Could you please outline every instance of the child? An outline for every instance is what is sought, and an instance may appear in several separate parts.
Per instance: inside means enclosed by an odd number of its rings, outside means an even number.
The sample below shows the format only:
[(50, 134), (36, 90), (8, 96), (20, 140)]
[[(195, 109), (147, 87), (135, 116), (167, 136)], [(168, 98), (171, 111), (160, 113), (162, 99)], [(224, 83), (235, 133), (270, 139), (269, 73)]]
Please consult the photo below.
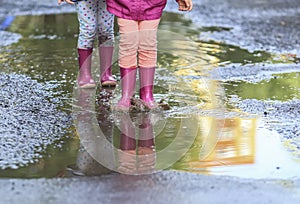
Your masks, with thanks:
[(101, 73), (100, 81), (102, 86), (116, 86), (116, 80), (112, 77), (112, 73), (111, 69), (113, 52), (114, 36), (113, 30), (114, 18), (113, 14), (110, 14), (106, 9), (106, 4), (105, 0), (58, 0), (58, 5), (65, 1), (67, 3), (76, 5), (77, 15), (78, 13), (79, 28), (80, 32), (79, 33), (78, 44), (77, 48), (78, 52), (79, 67), (78, 86), (81, 88), (94, 88), (96, 84), (92, 78), (91, 71), (91, 66), (93, 46), (94, 40), (98, 37), (100, 61), (100, 75)]
[[(156, 35), (158, 26), (162, 12), (166, 4), (167, 0), (107, 0), (107, 10), (118, 17), (118, 22), (120, 35), (119, 50), (119, 63), (121, 78), (122, 96), (115, 109), (120, 110), (128, 110), (130, 106), (130, 98), (134, 95), (135, 91), (136, 75), (137, 67), (139, 68), (140, 90), (140, 99), (143, 101), (144, 105), (150, 109), (157, 107), (153, 97), (153, 90), (154, 76), (157, 58), (157, 40)], [(179, 10), (184, 11), (190, 11), (192, 8), (192, 0), (176, 0), (179, 6)], [(138, 60), (137, 57), (137, 52), (138, 54)]]

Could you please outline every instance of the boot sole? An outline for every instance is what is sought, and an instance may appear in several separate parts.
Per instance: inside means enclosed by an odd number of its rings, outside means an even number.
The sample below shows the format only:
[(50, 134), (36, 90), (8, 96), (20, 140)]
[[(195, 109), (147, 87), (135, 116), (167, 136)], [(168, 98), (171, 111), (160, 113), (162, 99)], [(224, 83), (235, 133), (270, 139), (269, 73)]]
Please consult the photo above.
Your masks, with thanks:
[(112, 86), (116, 86), (117, 83), (113, 81), (105, 81), (107, 82), (103, 82), (102, 81), (101, 86), (106, 87)]

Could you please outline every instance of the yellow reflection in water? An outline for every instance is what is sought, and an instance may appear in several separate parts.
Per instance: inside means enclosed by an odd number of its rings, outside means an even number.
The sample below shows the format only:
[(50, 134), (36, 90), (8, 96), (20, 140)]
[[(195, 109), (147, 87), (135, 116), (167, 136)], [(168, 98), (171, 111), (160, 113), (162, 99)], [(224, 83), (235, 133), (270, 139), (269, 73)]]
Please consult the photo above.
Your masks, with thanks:
[[(257, 117), (225, 117), (226, 108), (223, 101), (224, 93), (224, 89), (219, 85), (218, 81), (207, 79), (207, 71), (214, 69), (218, 66), (219, 58), (207, 55), (204, 49), (199, 49), (199, 43), (178, 39), (173, 34), (172, 39), (177, 43), (171, 43), (171, 54), (175, 56), (180, 56), (177, 60), (173, 61), (175, 68), (174, 76), (178, 78), (177, 83), (171, 86), (170, 90), (172, 90), (179, 99), (186, 104), (199, 107), (204, 111), (213, 111), (218, 112), (219, 116), (208, 116), (204, 114), (197, 116), (199, 131), (191, 148), (185, 156), (172, 167), (174, 169), (200, 172), (209, 172), (209, 167), (218, 166), (231, 165), (250, 164), (254, 163), (255, 157), (255, 141)], [(213, 47), (206, 47), (212, 52), (220, 52), (218, 45)], [(180, 93), (185, 93), (181, 98)]]
[(202, 144), (202, 148), (199, 157), (200, 162), (189, 162), (190, 168), (200, 168), (213, 166), (226, 165), (234, 165), (252, 163), (254, 162), (255, 154), (255, 144), (256, 122), (256, 118), (233, 118), (219, 119), (212, 117), (200, 117), (200, 126), (202, 126), (201, 131), (202, 140), (206, 144)]
[(219, 53), (221, 49), (217, 46), (207, 46), (201, 49), (200, 43), (188, 40), (179, 35), (174, 34), (168, 35), (162, 32), (160, 35), (160, 44), (162, 53), (167, 48), (169, 53), (173, 56), (177, 56), (169, 66), (175, 68), (174, 75), (177, 79), (177, 84), (171, 84), (169, 90), (173, 91), (176, 98), (187, 106), (196, 106), (205, 111), (214, 111), (218, 112), (219, 116), (208, 116), (204, 114), (198, 115), (197, 121), (199, 130), (192, 147), (184, 157), (171, 168), (192, 171), (203, 170), (213, 166), (249, 164), (254, 162), (255, 154), (256, 118), (225, 117), (226, 108), (223, 100), (224, 94), (224, 90), (217, 81), (206, 78), (208, 72), (218, 66), (219, 59), (213, 56), (207, 54), (208, 49), (212, 53)]

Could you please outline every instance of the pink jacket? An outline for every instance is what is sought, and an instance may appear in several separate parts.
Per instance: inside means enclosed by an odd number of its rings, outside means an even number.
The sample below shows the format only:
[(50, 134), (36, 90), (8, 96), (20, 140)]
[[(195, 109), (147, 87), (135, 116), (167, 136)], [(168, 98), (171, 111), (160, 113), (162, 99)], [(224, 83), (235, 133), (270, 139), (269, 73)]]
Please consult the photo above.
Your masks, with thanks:
[(111, 13), (118, 17), (131, 20), (151, 20), (158, 19), (161, 17), (164, 7), (166, 6), (167, 0), (106, 0), (107, 6), (107, 10)]

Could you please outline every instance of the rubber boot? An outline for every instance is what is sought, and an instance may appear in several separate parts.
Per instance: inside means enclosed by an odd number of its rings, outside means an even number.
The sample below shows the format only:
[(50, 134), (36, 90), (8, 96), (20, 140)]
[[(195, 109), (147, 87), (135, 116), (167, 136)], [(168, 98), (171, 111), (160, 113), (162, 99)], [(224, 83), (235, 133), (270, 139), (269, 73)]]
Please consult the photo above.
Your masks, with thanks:
[(115, 107), (116, 110), (120, 110), (125, 111), (129, 110), (129, 109), (131, 105), (131, 101), (130, 103), (131, 97), (133, 97), (134, 96), (136, 83), (136, 69), (138, 68), (124, 68), (120, 67), (121, 81), (122, 92), (122, 96), (121, 98)]
[(140, 89), (140, 99), (143, 101), (144, 105), (150, 109), (152, 109), (158, 107), (158, 106), (153, 97), (153, 89), (154, 81), (155, 67), (150, 67), (152, 68), (139, 68)]
[(93, 88), (97, 85), (96, 84), (92, 78), (91, 71), (92, 52), (94, 50), (90, 49), (82, 49), (78, 48), (78, 52), (79, 58), (78, 56), (79, 65), (79, 69), (78, 84), (79, 88)]
[(112, 73), (112, 60), (114, 48), (113, 46), (99, 46), (100, 64), (100, 80), (101, 84), (103, 87), (112, 86), (116, 86), (116, 80), (113, 78)]

